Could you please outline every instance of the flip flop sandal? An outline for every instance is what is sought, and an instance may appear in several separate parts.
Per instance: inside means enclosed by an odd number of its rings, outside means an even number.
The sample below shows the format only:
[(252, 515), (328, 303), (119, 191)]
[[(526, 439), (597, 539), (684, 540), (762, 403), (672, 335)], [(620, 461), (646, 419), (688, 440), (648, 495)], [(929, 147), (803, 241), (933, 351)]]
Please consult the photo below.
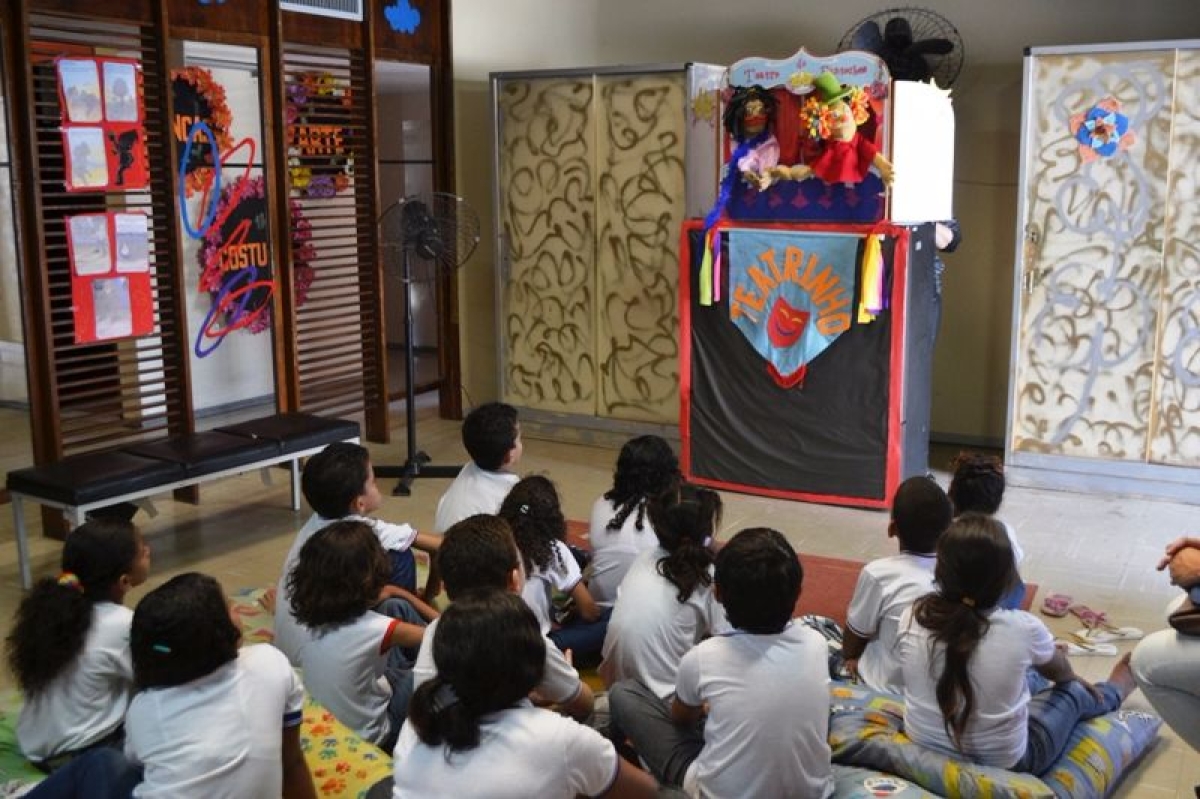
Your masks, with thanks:
[(1070, 607), (1072, 606), (1073, 600), (1070, 596), (1064, 594), (1050, 593), (1044, 599), (1041, 606), (1041, 611), (1044, 615), (1055, 618), (1061, 618), (1066, 616)]
[(1118, 654), (1117, 647), (1111, 643), (1078, 643), (1065, 641), (1067, 653), (1072, 656), (1100, 656), (1113, 657)]
[(1090, 629), (1101, 628), (1107, 629), (1113, 627), (1108, 623), (1107, 614), (1103, 612), (1094, 610), (1085, 605), (1071, 605), (1067, 610), (1081, 620), (1086, 627)]
[(1073, 635), (1077, 638), (1082, 639), (1089, 643), (1104, 643), (1120, 641), (1136, 641), (1145, 637), (1145, 631), (1135, 627), (1095, 627), (1078, 630)]

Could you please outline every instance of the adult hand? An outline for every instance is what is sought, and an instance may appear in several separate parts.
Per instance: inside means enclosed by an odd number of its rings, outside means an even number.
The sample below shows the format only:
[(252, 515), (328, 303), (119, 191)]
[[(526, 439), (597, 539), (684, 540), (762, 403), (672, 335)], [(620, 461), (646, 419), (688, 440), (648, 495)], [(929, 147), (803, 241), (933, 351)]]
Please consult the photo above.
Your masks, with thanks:
[(1167, 567), (1178, 552), (1188, 549), (1200, 549), (1200, 538), (1184, 536), (1176, 539), (1171, 542), (1166, 546), (1164, 555), (1160, 560), (1156, 568), (1161, 571)]
[(1200, 584), (1200, 549), (1194, 548), (1185, 548), (1177, 552), (1170, 560), (1168, 566), (1170, 577), (1173, 584), (1185, 589), (1189, 589)]

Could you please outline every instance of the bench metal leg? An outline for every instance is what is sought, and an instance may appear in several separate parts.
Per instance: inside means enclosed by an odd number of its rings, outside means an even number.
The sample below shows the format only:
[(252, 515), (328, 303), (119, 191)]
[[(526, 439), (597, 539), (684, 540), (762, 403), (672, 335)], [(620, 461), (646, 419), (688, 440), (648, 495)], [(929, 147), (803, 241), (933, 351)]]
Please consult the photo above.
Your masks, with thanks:
[(23, 506), (23, 497), (18, 494), (10, 494), (13, 511), (14, 524), (22, 589), (29, 590), (32, 586), (32, 580), (29, 549)]
[(293, 458), (289, 463), (291, 478), (292, 510), (296, 511), (300, 510), (300, 471), (298, 458)]

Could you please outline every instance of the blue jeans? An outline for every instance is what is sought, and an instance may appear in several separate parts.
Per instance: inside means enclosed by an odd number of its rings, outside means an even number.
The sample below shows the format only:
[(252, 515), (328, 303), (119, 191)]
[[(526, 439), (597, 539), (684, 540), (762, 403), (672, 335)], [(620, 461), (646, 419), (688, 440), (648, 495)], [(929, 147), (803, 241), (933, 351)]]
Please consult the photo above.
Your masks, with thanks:
[(571, 620), (557, 629), (551, 631), (547, 636), (561, 651), (571, 650), (575, 658), (586, 661), (598, 657), (601, 653), (613, 607), (603, 608), (597, 620), (589, 622), (578, 619)]
[[(389, 703), (388, 712), (390, 723), (389, 736), (380, 742), (380, 747), (390, 754), (394, 746), (407, 713), (407, 707), (413, 691), (414, 680), (412, 670), (418, 654), (418, 649), (394, 647), (388, 653), (385, 675), (392, 690), (392, 697)], [(426, 622), (407, 600), (393, 597), (380, 602), (374, 609), (378, 613), (409, 623), (424, 627)]]
[(1025, 755), (1011, 770), (1039, 775), (1049, 770), (1062, 754), (1076, 725), (1081, 722), (1115, 710), (1121, 706), (1122, 698), (1118, 690), (1107, 682), (1095, 683), (1103, 698), (1098, 699), (1078, 681), (1057, 684), (1034, 695), (1029, 703), (1028, 740)]
[(417, 571), (415, 557), (411, 549), (401, 551), (389, 550), (388, 555), (391, 563), (392, 571), (389, 583), (406, 589), (411, 592), (416, 593)]
[(129, 799), (134, 788), (142, 781), (142, 768), (131, 763), (120, 750), (110, 747), (100, 747), (81, 754), (57, 770), (25, 795), (31, 799)]

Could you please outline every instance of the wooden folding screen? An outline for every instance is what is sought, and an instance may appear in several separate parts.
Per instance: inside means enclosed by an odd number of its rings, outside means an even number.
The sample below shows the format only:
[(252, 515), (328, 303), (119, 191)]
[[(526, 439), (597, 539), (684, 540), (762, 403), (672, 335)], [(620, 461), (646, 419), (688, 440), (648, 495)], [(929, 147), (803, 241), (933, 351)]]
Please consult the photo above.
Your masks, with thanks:
[[(287, 126), (289, 202), (299, 204), (311, 226), (311, 242), (317, 255), (311, 264), (321, 278), (313, 284), (306, 303), (294, 311), (296, 401), (299, 408), (311, 412), (343, 415), (386, 406), (386, 380), (382, 331), (382, 279), (378, 264), (377, 205), (373, 166), (374, 128), (370, 99), (372, 95), (371, 66), (361, 48), (334, 48), (285, 40), (282, 55), (283, 80), (286, 92), (309, 92), (316, 84), (336, 95), (323, 121), (338, 129), (342, 148), (352, 161), (352, 168), (342, 169), (340, 178), (349, 173), (350, 189), (324, 198), (309, 190), (312, 178), (329, 169), (330, 156), (322, 153), (307, 153), (297, 146), (297, 124)], [(333, 25), (320, 28), (324, 42), (335, 38), (330, 29), (344, 28), (352, 36), (357, 27)], [(292, 231), (293, 247), (306, 243)], [(311, 31), (311, 27), (296, 30), (292, 36)], [(384, 429), (384, 418), (373, 421)]]
[[(20, 248), (23, 307), (35, 462), (43, 465), (70, 454), (151, 437), (188, 433), (195, 428), (188, 360), (184, 275), (180, 245), (170, 93), (169, 43), (183, 39), (256, 46), (264, 77), (264, 138), (277, 298), (273, 311), (277, 407), (348, 417), (363, 412), (368, 439), (388, 440), (374, 135), (373, 58), (423, 63), (431, 66), (435, 136), (434, 189), (453, 191), (449, 0), (410, 0), (422, 23), (404, 30), (386, 16), (383, 3), (366, 2), (367, 18), (356, 23), (279, 10), (277, 2), (197, 3), (193, 0), (15, 0), (0, 7), (4, 39)], [(149, 188), (135, 191), (68, 193), (63, 184), (64, 159), (54, 57), (83, 54), (134, 58), (142, 69)], [(64, 218), (73, 214), (116, 210), (144, 211), (149, 218), (154, 330), (149, 336), (77, 345)], [(319, 165), (320, 157), (296, 151), (286, 117), (288, 89), (316, 74), (329, 77), (345, 95), (335, 120), (351, 163), (349, 184), (331, 198), (302, 187), (303, 171)], [(295, 301), (295, 252), (303, 243), (289, 213), (295, 203), (302, 208), (317, 255), (308, 263), (320, 273), (302, 306)], [(458, 349), (454, 286), (448, 278), (439, 291), (442, 349)], [(442, 370), (450, 378), (441, 393), (442, 413), (459, 413), (457, 360)]]
[[(17, 53), (28, 53), (28, 69), (13, 75), (13, 108), (26, 112), (13, 114), (14, 140), (24, 139), (26, 155), (16, 159), (21, 183), (17, 201), (40, 211), (36, 218), (26, 216), (22, 231), (23, 298), (32, 405), (35, 417), (33, 444), (38, 463), (73, 453), (190, 429), (191, 419), (180, 267), (174, 211), (175, 178), (171, 167), (167, 105), (168, 81), (164, 39), (157, 25), (111, 22), (81, 15), (30, 13), (27, 26), (14, 25), (11, 40)], [(106, 55), (134, 58), (141, 64), (144, 87), (145, 138), (150, 174), (148, 190), (69, 193), (65, 186), (65, 160), (54, 58), (81, 55)], [(152, 335), (110, 342), (77, 344), (65, 221), (72, 215), (117, 210), (146, 213), (151, 235), (149, 256), (155, 323)]]

